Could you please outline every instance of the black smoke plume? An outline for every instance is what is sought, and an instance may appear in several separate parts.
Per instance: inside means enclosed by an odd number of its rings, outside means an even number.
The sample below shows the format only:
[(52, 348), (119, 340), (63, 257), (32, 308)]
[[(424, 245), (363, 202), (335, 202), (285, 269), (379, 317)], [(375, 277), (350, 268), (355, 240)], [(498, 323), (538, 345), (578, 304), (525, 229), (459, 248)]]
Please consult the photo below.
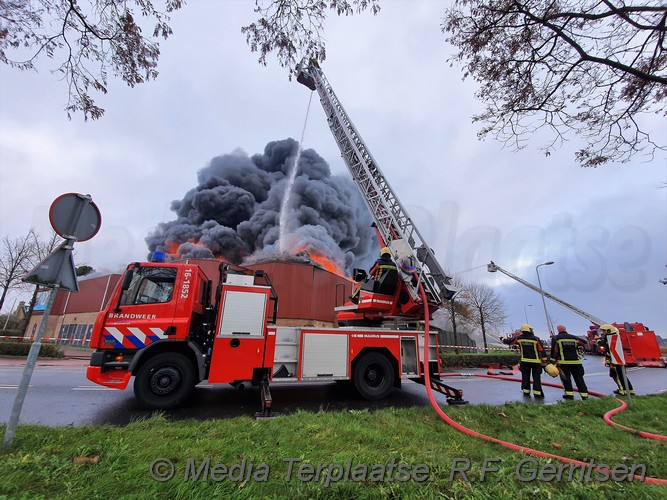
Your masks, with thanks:
[[(146, 239), (150, 251), (164, 250), (174, 258), (221, 258), (237, 264), (274, 256), (278, 258), (279, 221), (281, 205), (287, 183), (287, 177), (297, 155), (298, 143), (292, 138), (268, 143), (263, 153), (251, 156), (239, 151), (213, 158), (208, 166), (198, 172), (198, 185), (186, 193), (183, 199), (172, 202), (171, 209), (176, 215), (176, 220), (160, 223)], [(311, 148), (301, 152), (290, 199), (286, 241), (279, 244), (283, 254), (295, 254), (302, 250), (321, 254), (347, 273), (354, 267), (367, 268), (375, 258), (379, 247), (374, 231), (371, 227), (372, 219), (357, 188), (349, 178), (331, 174), (328, 164)]]

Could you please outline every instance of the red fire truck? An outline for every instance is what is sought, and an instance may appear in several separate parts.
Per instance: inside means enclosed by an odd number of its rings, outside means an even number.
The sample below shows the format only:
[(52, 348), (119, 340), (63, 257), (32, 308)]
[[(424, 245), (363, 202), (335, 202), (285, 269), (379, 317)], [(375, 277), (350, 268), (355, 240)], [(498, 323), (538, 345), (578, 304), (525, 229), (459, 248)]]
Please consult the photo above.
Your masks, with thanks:
[[(151, 408), (172, 408), (181, 404), (199, 382), (260, 386), (263, 415), (271, 411), (270, 382), (286, 382), (351, 380), (361, 396), (369, 400), (382, 399), (405, 379), (424, 383), (424, 370), (429, 369), (433, 388), (445, 394), (450, 404), (463, 404), (462, 392), (440, 382), (436, 335), (429, 339), (429, 353), (424, 352), (424, 333), (418, 329), (419, 320), (431, 314), (457, 293), (387, 182), (317, 64), (308, 61), (301, 66), (297, 80), (318, 93), (342, 156), (373, 217), (380, 245), (390, 250), (397, 269), (376, 281), (369, 279), (362, 270), (354, 270), (361, 288), (358, 303), (349, 302), (337, 309), (339, 328), (284, 327), (276, 325), (277, 298), (268, 276), (262, 271), (246, 274), (235, 273), (222, 264), (214, 293), (213, 279), (198, 266), (179, 262), (131, 263), (111, 297), (108, 307), (97, 316), (90, 345), (97, 349), (92, 355), (87, 375), (91, 381), (109, 387), (125, 389), (133, 375), (135, 396), (145, 406)], [(403, 324), (401, 329), (384, 328), (385, 320)], [(425, 366), (426, 353), (430, 363)]]
[[(151, 408), (172, 408), (181, 404), (199, 381), (232, 384), (237, 387), (262, 385), (264, 410), (270, 408), (268, 381), (294, 382), (309, 381), (352, 380), (359, 393), (366, 399), (375, 400), (385, 397), (394, 386), (399, 387), (402, 380), (409, 379), (423, 382), (423, 332), (374, 328), (312, 328), (275, 326), (277, 300), (268, 277), (260, 271), (252, 275), (232, 274), (223, 267), (213, 306), (209, 302), (211, 281), (199, 266), (181, 263), (132, 263), (112, 296), (108, 307), (100, 313), (95, 324), (91, 344), (98, 349), (93, 353), (87, 375), (89, 379), (104, 386), (125, 389), (133, 375), (135, 396), (145, 406)], [(437, 336), (433, 335), (429, 355), (431, 372), (437, 377), (439, 370), (437, 359)]]
[[(631, 366), (656, 367), (665, 367), (667, 366), (660, 350), (660, 347), (655, 333), (641, 323), (626, 323), (611, 323), (618, 329), (626, 363)], [(604, 351), (602, 335), (598, 333), (598, 329), (599, 325), (594, 325), (589, 327), (588, 337), (594, 339), (590, 353), (603, 355)]]

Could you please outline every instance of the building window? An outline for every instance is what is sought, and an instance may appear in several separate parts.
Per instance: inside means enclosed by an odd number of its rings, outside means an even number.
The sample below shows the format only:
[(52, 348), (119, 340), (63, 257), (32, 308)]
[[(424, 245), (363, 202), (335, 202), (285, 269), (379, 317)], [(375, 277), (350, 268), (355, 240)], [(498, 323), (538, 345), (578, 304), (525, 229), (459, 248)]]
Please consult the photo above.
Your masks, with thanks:
[(85, 345), (88, 347), (92, 336), (93, 327), (94, 325), (93, 324), (89, 324), (87, 330), (85, 340)]
[(63, 324), (60, 329), (60, 333), (56, 341), (57, 344), (62, 345), (68, 345), (80, 347), (86, 346), (92, 335), (93, 324)]

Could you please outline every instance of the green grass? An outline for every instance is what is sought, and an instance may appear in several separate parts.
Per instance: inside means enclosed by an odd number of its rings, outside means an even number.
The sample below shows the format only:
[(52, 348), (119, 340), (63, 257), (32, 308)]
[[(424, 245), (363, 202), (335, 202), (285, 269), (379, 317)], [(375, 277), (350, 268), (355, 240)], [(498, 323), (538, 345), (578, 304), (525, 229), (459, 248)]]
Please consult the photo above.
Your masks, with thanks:
[[(658, 434), (667, 435), (667, 413), (664, 408), (659, 405), (655, 406), (645, 406), (643, 397), (632, 397), (630, 401), (632, 407), (612, 417), (613, 422), (621, 424), (634, 429)], [(622, 398), (626, 403), (628, 399)], [(633, 408), (638, 405), (637, 409)], [(664, 395), (660, 397), (667, 397)]]
[[(304, 412), (260, 422), (247, 417), (224, 420), (170, 422), (161, 414), (123, 427), (69, 427), (19, 426), (13, 450), (0, 452), (0, 498), (185, 498), (401, 498), (652, 498), (665, 499), (667, 488), (634, 482), (592, 481), (575, 479), (518, 481), (516, 468), (526, 455), (465, 435), (442, 422), (430, 407), (312, 414)], [(495, 406), (448, 407), (443, 410), (453, 419), (474, 430), (525, 446), (581, 460), (617, 465), (646, 464), (648, 476), (667, 478), (667, 449), (664, 443), (647, 440), (604, 424), (601, 415), (618, 405), (613, 398), (583, 402), (571, 401), (550, 406), (518, 403)], [(663, 416), (667, 414), (667, 394), (633, 398), (634, 407), (614, 419), (631, 426), (646, 426), (642, 430), (665, 433)], [(250, 480), (184, 481), (188, 458), (193, 458), (196, 470), (207, 457), (212, 465), (224, 465), (253, 464)], [(363, 463), (370, 467), (365, 480), (333, 480), (323, 473), (319, 480), (298, 481), (295, 470), (302, 464), (345, 464), (351, 459), (353, 469)], [(392, 459), (413, 468), (422, 463), (430, 467), (430, 478), (426, 481), (373, 481), (369, 470), (375, 464), (389, 465)], [(159, 482), (149, 476), (150, 465), (158, 458), (170, 459), (177, 474), (169, 481)], [(451, 477), (452, 461), (457, 458), (470, 460), (469, 482), (458, 474)], [(479, 480), (485, 459), (498, 458), (498, 472), (489, 472), (484, 482)], [(296, 458), (292, 480), (286, 480), (287, 458)], [(540, 459), (536, 466), (549, 466), (550, 460)], [(359, 479), (363, 471), (356, 468)]]

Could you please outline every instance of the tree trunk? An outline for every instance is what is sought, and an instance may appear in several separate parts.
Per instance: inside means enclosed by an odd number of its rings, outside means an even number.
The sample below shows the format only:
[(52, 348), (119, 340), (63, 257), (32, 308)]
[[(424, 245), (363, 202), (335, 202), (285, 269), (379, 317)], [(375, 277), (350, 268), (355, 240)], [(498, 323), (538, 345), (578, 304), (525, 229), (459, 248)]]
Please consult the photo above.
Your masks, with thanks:
[[(2, 293), (0, 296), (0, 311), (1, 311), (5, 301), (8, 289), (7, 288), (3, 288)], [(11, 311), (7, 314), (10, 314), (14, 311)]]
[(480, 310), (480, 320), (483, 338), (484, 347), (485, 353), (488, 353), (488, 349), (486, 336), (485, 327), (485, 320), (483, 312), (483, 311), (480, 307), (479, 312)]
[(20, 336), (25, 338), (27, 330), (36, 302), (39, 291), (39, 287), (40, 286), (36, 285), (29, 304), (28, 310), (25, 315), (24, 322)]

